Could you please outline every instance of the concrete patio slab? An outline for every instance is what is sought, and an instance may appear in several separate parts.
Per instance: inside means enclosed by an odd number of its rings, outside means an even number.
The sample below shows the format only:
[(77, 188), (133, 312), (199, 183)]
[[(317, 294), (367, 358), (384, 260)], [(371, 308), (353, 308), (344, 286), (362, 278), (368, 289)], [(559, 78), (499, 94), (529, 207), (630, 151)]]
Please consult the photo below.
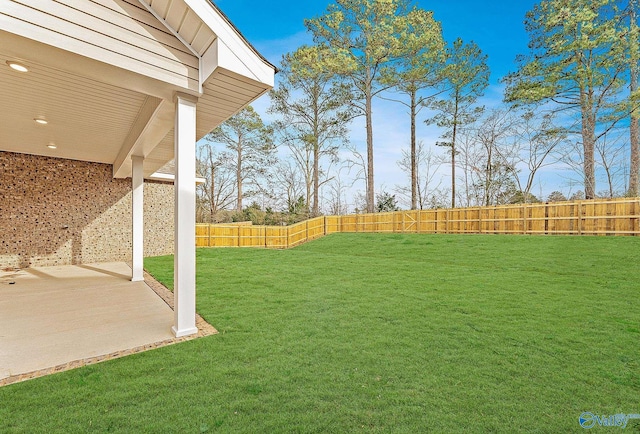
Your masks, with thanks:
[(16, 272), (0, 272), (0, 380), (81, 360), (174, 339), (171, 329), (173, 322), (173, 310), (144, 282), (129, 282), (131, 270), (125, 263), (102, 263), (87, 265), (27, 268)]

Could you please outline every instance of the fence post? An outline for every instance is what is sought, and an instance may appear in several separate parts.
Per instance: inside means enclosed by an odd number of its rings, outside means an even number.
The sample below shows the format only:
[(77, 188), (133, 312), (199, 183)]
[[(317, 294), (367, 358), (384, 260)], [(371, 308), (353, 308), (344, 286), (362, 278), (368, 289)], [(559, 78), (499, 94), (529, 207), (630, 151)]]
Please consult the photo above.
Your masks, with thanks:
[(211, 247), (211, 223), (209, 223), (208, 226), (208, 247)]
[(549, 221), (549, 213), (548, 206), (549, 202), (546, 202), (545, 205), (545, 212), (544, 227), (544, 231), (545, 235), (548, 235)]
[(640, 227), (640, 223), (639, 219), (640, 209), (639, 210), (640, 201), (637, 200), (632, 203), (632, 215), (636, 216), (632, 220), (631, 230), (633, 231), (632, 236), (636, 236), (640, 235), (639, 231)]
[(580, 201), (577, 202), (578, 211), (577, 215), (578, 219), (578, 235), (582, 235), (582, 219), (583, 221), (582, 214), (582, 202)]
[(449, 234), (450, 224), (450, 211), (448, 208), (445, 213), (445, 233), (448, 234)]
[(522, 205), (522, 213), (523, 225), (522, 232), (525, 236), (527, 233), (527, 205), (528, 204), (524, 203)]
[(606, 221), (606, 234), (607, 236), (612, 235), (612, 233), (610, 233), (615, 231), (615, 219), (609, 217), (615, 213), (611, 211), (611, 207), (609, 203), (608, 204), (609, 200), (607, 200), (606, 207), (607, 220)]
[(434, 230), (433, 232), (434, 234), (438, 234), (439, 233), (438, 228), (438, 209), (436, 208), (433, 212), (433, 226)]
[(468, 208), (464, 208), (464, 210), (458, 212), (462, 212), (462, 216), (459, 216), (457, 220), (462, 220), (461, 222), (457, 222), (458, 228), (456, 232), (457, 233), (468, 233), (469, 221), (469, 210)]

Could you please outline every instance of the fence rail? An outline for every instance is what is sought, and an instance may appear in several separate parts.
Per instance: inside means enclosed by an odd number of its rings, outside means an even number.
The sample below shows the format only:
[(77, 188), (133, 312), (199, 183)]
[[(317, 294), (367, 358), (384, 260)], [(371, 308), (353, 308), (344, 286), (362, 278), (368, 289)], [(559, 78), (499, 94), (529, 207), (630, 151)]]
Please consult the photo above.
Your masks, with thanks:
[(580, 201), (448, 209), (402, 211), (385, 213), (319, 217), (289, 226), (257, 226), (233, 224), (200, 224), (196, 225), (196, 245), (200, 247), (242, 247), (289, 248), (331, 233), (346, 232), (411, 233), (440, 234), (507, 234), (556, 235), (597, 235), (640, 236), (640, 197), (608, 200), (588, 200)]

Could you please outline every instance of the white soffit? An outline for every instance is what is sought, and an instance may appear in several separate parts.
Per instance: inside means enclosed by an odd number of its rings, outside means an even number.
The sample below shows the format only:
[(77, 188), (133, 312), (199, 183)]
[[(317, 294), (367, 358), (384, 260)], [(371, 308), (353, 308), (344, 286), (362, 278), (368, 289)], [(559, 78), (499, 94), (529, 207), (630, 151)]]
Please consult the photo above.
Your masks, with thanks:
[[(24, 63), (29, 69), (28, 73), (15, 72), (5, 63), (15, 58), (0, 51), (0, 84), (3, 94), (0, 110), (0, 150), (5, 151), (112, 164), (122, 144), (147, 97), (146, 95), (57, 69), (50, 66), (29, 61)], [(34, 119), (45, 119), (49, 124), (39, 126)], [(57, 147), (51, 150), (50, 145)]]

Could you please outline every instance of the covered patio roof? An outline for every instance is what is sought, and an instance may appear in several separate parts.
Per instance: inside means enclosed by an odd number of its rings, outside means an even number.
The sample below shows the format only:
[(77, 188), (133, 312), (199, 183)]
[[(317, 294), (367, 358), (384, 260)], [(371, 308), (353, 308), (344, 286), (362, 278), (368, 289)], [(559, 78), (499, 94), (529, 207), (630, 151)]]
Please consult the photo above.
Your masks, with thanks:
[[(0, 150), (113, 164), (115, 178), (131, 177), (131, 155), (144, 156), (144, 176), (147, 177), (174, 158), (174, 96), (177, 91), (197, 97), (196, 140), (201, 138), (228, 118), (272, 87), (275, 68), (259, 55), (237, 30), (209, 0), (116, 0), (44, 2), (35, 3), (21, 0), (0, 5), (0, 85), (4, 92), (0, 113), (3, 123), (0, 133)], [(17, 72), (8, 66), (13, 62), (23, 65), (29, 72)]]

